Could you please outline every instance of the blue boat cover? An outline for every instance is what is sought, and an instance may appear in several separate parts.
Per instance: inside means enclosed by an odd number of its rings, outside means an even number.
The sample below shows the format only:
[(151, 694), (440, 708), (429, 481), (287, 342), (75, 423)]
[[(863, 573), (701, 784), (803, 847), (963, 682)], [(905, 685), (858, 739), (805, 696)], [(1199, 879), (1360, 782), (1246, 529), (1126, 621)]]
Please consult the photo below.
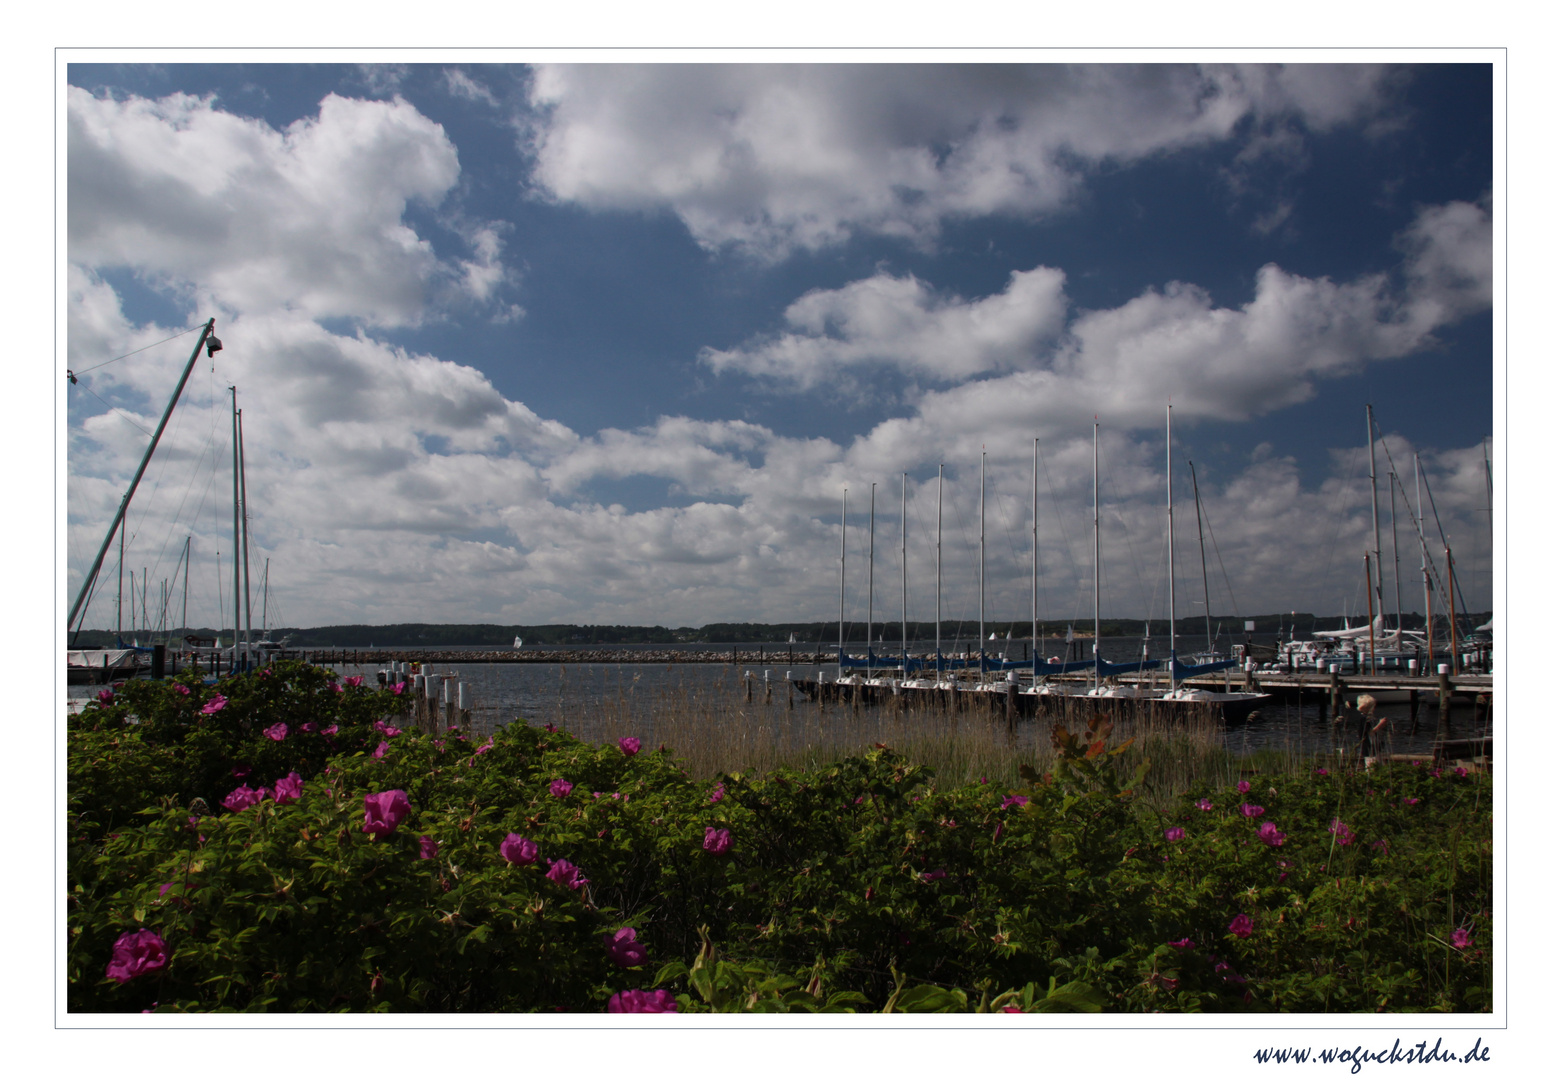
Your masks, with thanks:
[(1199, 665), (1187, 665), (1182, 663), (1176, 658), (1172, 658), (1172, 672), (1176, 679), (1181, 679), (1216, 672), (1236, 666), (1239, 662), (1238, 657)]

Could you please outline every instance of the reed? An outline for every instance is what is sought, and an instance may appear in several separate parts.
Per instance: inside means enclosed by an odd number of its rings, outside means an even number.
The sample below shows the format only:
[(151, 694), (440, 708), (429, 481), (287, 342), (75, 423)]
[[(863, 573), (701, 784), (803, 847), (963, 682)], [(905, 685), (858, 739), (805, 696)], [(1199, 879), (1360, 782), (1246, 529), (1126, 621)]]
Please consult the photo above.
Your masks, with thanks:
[[(891, 704), (855, 706), (848, 702), (817, 703), (791, 691), (785, 682), (775, 682), (767, 702), (761, 680), (746, 683), (734, 668), (730, 675), (693, 687), (644, 692), (634, 677), (606, 675), (588, 710), (571, 705), (562, 688), (550, 721), (588, 741), (615, 743), (621, 736), (637, 736), (647, 748), (666, 745), (692, 779), (709, 780), (725, 773), (764, 774), (783, 767), (809, 769), (885, 744), (934, 771), (939, 788), (980, 782), (1019, 787), (1022, 765), (1043, 775), (1053, 769), (1052, 724), (1060, 722), (1077, 731), (1094, 715), (1095, 705), (1066, 698), (1054, 713), (1020, 718), (1010, 727), (999, 710), (951, 710), (927, 698), (902, 709)], [(1134, 740), (1118, 762), (1128, 773), (1146, 758), (1151, 764), (1140, 795), (1150, 805), (1167, 810), (1176, 796), (1200, 782), (1217, 787), (1233, 785), (1244, 773), (1293, 774), (1315, 767), (1320, 758), (1294, 748), (1243, 755), (1225, 748), (1223, 724), (1211, 713), (1173, 719), (1142, 703), (1117, 703), (1112, 741)]]

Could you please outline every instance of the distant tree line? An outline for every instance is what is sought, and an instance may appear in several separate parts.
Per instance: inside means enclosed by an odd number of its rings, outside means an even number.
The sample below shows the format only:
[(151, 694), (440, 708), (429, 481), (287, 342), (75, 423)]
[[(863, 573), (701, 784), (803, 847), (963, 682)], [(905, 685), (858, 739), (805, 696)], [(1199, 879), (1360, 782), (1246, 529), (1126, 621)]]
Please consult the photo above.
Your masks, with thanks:
[[(794, 635), (796, 645), (825, 648), (839, 639), (838, 621), (795, 623), (713, 623), (698, 627), (550, 624), (534, 626), (486, 624), (444, 624), (408, 623), (381, 625), (351, 624), (310, 628), (272, 628), (269, 637), (292, 648), (421, 648), (484, 647), (496, 650), (509, 650), (518, 636), (527, 647), (691, 643), (788, 643)], [(1221, 641), (1242, 641), (1248, 619), (1257, 634), (1308, 635), (1314, 631), (1342, 628), (1343, 616), (1317, 616), (1311, 613), (1284, 613), (1255, 616), (1216, 616), (1211, 620)], [(117, 641), (113, 630), (81, 630), (70, 638), (70, 648), (111, 648)], [(946, 645), (959, 641), (973, 642), (979, 631), (973, 620), (944, 620), (941, 635)], [(1134, 637), (1144, 634), (1145, 620), (1103, 619), (1100, 632), (1106, 637)], [(1016, 641), (1029, 637), (1031, 622), (987, 620), (985, 632)], [(177, 642), (188, 636), (231, 644), (232, 628), (219, 632), (209, 627), (176, 629), (169, 635)], [(1176, 633), (1192, 642), (1207, 633), (1203, 616), (1176, 619)], [(902, 626), (895, 620), (872, 622), (872, 639), (898, 645)], [(911, 622), (905, 627), (911, 641), (929, 642), (937, 636), (934, 622)], [(1041, 631), (1043, 637), (1064, 637), (1070, 623), (1060, 620), (1042, 620)], [(1492, 617), (1488, 611), (1458, 617), (1461, 631), (1466, 632)], [(860, 642), (868, 636), (864, 622), (846, 623), (847, 640)], [(1148, 634), (1162, 637), (1170, 633), (1167, 619), (1147, 621)], [(1423, 630), (1423, 616), (1404, 613), (1404, 629)], [(1093, 620), (1072, 622), (1076, 637), (1092, 634)], [(163, 640), (163, 635), (141, 635), (142, 645)], [(1362, 618), (1353, 618), (1350, 625), (1362, 625)], [(124, 634), (127, 643), (136, 635)], [(1444, 616), (1437, 619), (1444, 630)]]

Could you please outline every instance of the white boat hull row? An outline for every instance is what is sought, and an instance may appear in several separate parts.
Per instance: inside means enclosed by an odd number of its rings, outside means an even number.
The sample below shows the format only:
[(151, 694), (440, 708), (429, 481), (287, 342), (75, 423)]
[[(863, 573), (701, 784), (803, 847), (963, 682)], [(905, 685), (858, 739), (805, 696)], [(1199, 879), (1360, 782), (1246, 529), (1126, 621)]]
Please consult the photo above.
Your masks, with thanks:
[(1012, 689), (1019, 705), (1026, 711), (1039, 707), (1041, 698), (1054, 699), (1072, 698), (1096, 701), (1101, 704), (1134, 702), (1174, 707), (1185, 706), (1187, 712), (1215, 709), (1225, 720), (1242, 720), (1272, 699), (1272, 695), (1246, 692), (1222, 692), (1191, 688), (1168, 689), (1112, 685), (1090, 688), (1042, 682), (1037, 685), (994, 681), (976, 682), (947, 679), (903, 679), (849, 675), (833, 681), (796, 680), (793, 684), (809, 697), (815, 697), (821, 688), (826, 696), (860, 698), (879, 701), (901, 695), (944, 694), (984, 695), (993, 707)]

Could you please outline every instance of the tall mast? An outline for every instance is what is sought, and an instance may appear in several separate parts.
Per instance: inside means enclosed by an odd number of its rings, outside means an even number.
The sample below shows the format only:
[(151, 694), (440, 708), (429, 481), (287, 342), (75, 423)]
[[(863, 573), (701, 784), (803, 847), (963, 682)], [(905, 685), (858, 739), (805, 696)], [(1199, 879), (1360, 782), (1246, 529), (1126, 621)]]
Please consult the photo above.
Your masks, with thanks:
[(869, 500), (869, 580), (867, 614), (867, 657), (868, 661), (867, 674), (870, 679), (872, 672), (873, 651), (872, 646), (875, 549), (875, 483), (870, 485)]
[(978, 657), (980, 677), (983, 682), (985, 671), (985, 570), (985, 453), (983, 449), (981, 456), (980, 469), (980, 530), (979, 575), (979, 646)]
[(843, 676), (845, 655), (844, 651), (845, 639), (845, 572), (846, 550), (846, 515), (848, 488), (844, 488), (842, 493), (841, 543), (840, 564), (840, 610), (838, 655), (839, 663), (837, 678)]
[[(203, 345), (208, 346), (208, 357), (221, 348), (220, 342), (211, 336), (215, 318), (205, 324), (149, 445), (123, 498), (95, 559), (70, 610), (67, 626), (67, 630), (73, 625), (96, 578), (116, 530), (120, 528), (131, 500), (185, 385)], [(122, 574), (123, 538), (121, 533), (121, 570)]]
[[(1420, 460), (1417, 450), (1415, 456), (1416, 507), (1417, 527), (1421, 549), (1421, 566), (1425, 596), (1426, 643), (1427, 649), (1427, 668), (1433, 668), (1434, 661), (1433, 606), (1429, 571), (1427, 542), (1424, 533), (1423, 507), (1421, 483)], [(1433, 674), (1432, 670), (1427, 670), (1424, 674)]]
[(935, 665), (939, 681), (942, 670), (941, 641), (941, 592), (942, 570), (942, 512), (944, 465), (939, 463), (939, 472), (937, 515), (936, 562), (935, 641)]
[(1032, 511), (1032, 620), (1031, 649), (1034, 664), (1038, 664), (1038, 657), (1040, 649), (1038, 634), (1038, 569), (1039, 565), (1038, 546), (1038, 447), (1039, 439), (1035, 438), (1034, 445), (1033, 494)]
[[(1376, 475), (1375, 431), (1372, 405), (1367, 402), (1367, 437), (1370, 456), (1371, 501), (1373, 532), (1373, 551), (1376, 570), (1375, 585), (1375, 609), (1383, 610), (1381, 578), (1381, 547)], [(1374, 649), (1375, 628), (1372, 624), (1368, 632)]]
[(1094, 638), (1093, 646), (1094, 664), (1094, 688), (1099, 688), (1100, 638), (1100, 550), (1099, 517), (1098, 460), (1098, 423), (1096, 418), (1093, 428), (1093, 519), (1094, 541)]
[(243, 439), (242, 410), (238, 410), (238, 417), (241, 517), (243, 533), (243, 555), (244, 637), (246, 656), (252, 639), (252, 591), (250, 583), (250, 573), (248, 543), (249, 519), (247, 504), (247, 473)]
[(233, 516), (234, 558), (233, 581), (235, 623), (234, 632), (234, 668), (238, 668), (240, 656), (239, 645), (242, 612), (241, 593), (242, 582), (241, 577), (240, 469), (239, 458), (238, 411), (236, 404), (236, 386), (229, 386), (232, 398), (233, 498)]
[(1402, 611), (1400, 576), (1400, 563), (1395, 511), (1396, 507), (1397, 479), (1395, 471), (1389, 473), (1390, 519), (1391, 524), (1392, 546), (1394, 554), (1394, 603), (1396, 611), (1395, 631), (1397, 635), (1397, 646), (1401, 649)]
[(906, 510), (907, 474), (902, 472), (901, 519), (901, 566), (902, 570), (901, 607), (901, 668), (903, 677), (909, 677), (907, 628), (907, 584), (906, 541), (907, 533)]
[(1198, 522), (1199, 548), (1203, 582), (1205, 617), (1205, 631), (1207, 638), (1207, 646), (1210, 657), (1213, 653), (1214, 645), (1211, 623), (1211, 614), (1202, 520), (1200, 506), (1200, 497), (1194, 465), (1189, 458), (1188, 465), (1194, 489), (1194, 503)]
[(1168, 550), (1169, 576), (1170, 651), (1170, 691), (1176, 690), (1175, 585), (1174, 562), (1173, 496), (1173, 473), (1171, 451), (1171, 406), (1167, 403), (1166, 416), (1167, 505)]
[(269, 557), (267, 557), (265, 563), (262, 582), (263, 593), (262, 616), (262, 638), (267, 637), (268, 613), (268, 581)]
[(118, 565), (118, 584), (116, 604), (116, 644), (122, 640), (122, 627), (124, 580), (125, 532), (122, 527), (119, 534), (120, 540), (120, 547)]
[(181, 627), (188, 633), (189, 624), (187, 615), (188, 583), (190, 568), (190, 551), (191, 537), (187, 535), (185, 548), (184, 581), (181, 621)]

